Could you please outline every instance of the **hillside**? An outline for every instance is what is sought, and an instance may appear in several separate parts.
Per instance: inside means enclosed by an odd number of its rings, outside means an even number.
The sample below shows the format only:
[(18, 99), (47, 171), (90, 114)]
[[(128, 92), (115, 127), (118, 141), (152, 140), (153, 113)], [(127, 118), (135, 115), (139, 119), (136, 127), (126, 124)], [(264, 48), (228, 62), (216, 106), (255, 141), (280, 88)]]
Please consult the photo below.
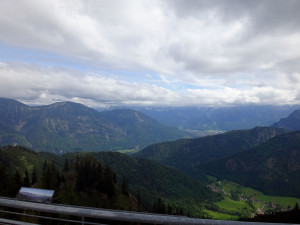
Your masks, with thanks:
[(79, 158), (72, 162), (65, 161), (65, 163), (61, 165), (62, 157), (49, 154), (41, 154), (20, 146), (15, 147), (7, 146), (0, 149), (0, 184), (0, 196), (4, 196), (15, 197), (21, 186), (55, 190), (52, 203), (81, 205), (93, 207), (133, 210), (144, 210), (143, 206), (139, 204), (137, 199), (124, 189), (122, 190), (117, 184), (115, 179), (116, 175), (110, 168), (102, 165), (100, 161), (91, 156), (86, 156)]
[(272, 127), (280, 128), (284, 128), (285, 129), (294, 131), (299, 130), (300, 130), (300, 110), (297, 110), (292, 113), (286, 118), (281, 118), (279, 122), (273, 124)]
[(218, 159), (246, 150), (267, 140), (275, 136), (287, 132), (283, 129), (272, 128), (264, 127), (258, 127), (248, 130), (232, 131), (222, 134), (191, 139), (184, 139), (171, 142), (167, 142), (151, 145), (133, 155), (136, 157), (150, 159), (175, 168), (196, 178), (200, 175), (201, 171), (199, 171), (195, 168), (200, 164)]
[[(110, 167), (117, 173), (120, 181), (124, 176), (130, 184), (129, 189), (132, 193), (140, 192), (145, 204), (151, 208), (155, 199), (161, 198), (168, 204), (178, 207), (180, 207), (187, 211), (193, 215), (201, 215), (201, 207), (215, 199), (219, 199), (218, 195), (210, 191), (206, 186), (199, 182), (174, 169), (164, 166), (152, 161), (144, 159), (139, 159), (115, 152), (101, 152), (97, 153), (90, 153), (104, 164)], [(65, 156), (71, 160), (75, 157), (75, 153), (69, 153)]]
[[(152, 206), (158, 198), (162, 199), (165, 203), (175, 208), (180, 208), (194, 216), (202, 216), (202, 208), (209, 202), (219, 199), (219, 195), (214, 193), (204, 185), (175, 170), (158, 164), (152, 161), (130, 157), (126, 155), (114, 152), (84, 153), (70, 153), (60, 156), (49, 153), (38, 153), (26, 148), (15, 146), (17, 147), (2, 147), (0, 151), (0, 166), (5, 165), (8, 169), (11, 175), (15, 174), (16, 169), (23, 175), (26, 169), (30, 175), (35, 167), (37, 171), (38, 177), (41, 177), (43, 165), (46, 160), (50, 164), (54, 164), (61, 173), (63, 170), (65, 159), (67, 159), (70, 165), (80, 159), (89, 158), (93, 158), (97, 160), (104, 166), (113, 170), (116, 174), (118, 187), (121, 187), (124, 179), (128, 180), (128, 191), (135, 196), (140, 195), (142, 203), (151, 211)], [(61, 194), (58, 196), (58, 200), (64, 202), (70, 202), (73, 204), (83, 201), (83, 200), (74, 201), (75, 197), (66, 191), (65, 196)], [(73, 173), (64, 174), (65, 179), (71, 179), (67, 184), (77, 182)], [(91, 176), (93, 173), (89, 173), (85, 176)], [(3, 184), (2, 189), (8, 186)]]
[(274, 195), (300, 197), (300, 131), (295, 131), (297, 132), (288, 133), (277, 136), (255, 147), (220, 160), (198, 166), (198, 169), (210, 175), (234, 181), (245, 186), (249, 186), (262, 191), (267, 194)]
[(107, 121), (108, 121), (122, 129), (125, 132), (126, 136), (136, 143), (155, 143), (162, 142), (162, 140), (174, 140), (180, 137), (188, 136), (186, 132), (179, 130), (175, 128), (166, 126), (159, 123), (142, 113), (134, 110), (128, 109), (115, 109), (117, 110), (107, 111), (101, 112), (101, 116)]
[[(62, 102), (49, 105), (36, 107), (28, 106), (14, 100), (0, 98), (0, 144), (17, 144), (26, 146), (38, 151), (49, 151), (57, 153), (62, 153), (72, 151), (96, 151), (126, 149), (130, 149), (144, 147), (150, 144), (162, 141), (173, 140), (184, 137), (186, 133), (175, 128), (168, 127), (161, 125), (155, 121), (139, 112), (130, 110), (123, 110), (111, 111), (100, 113), (95, 110), (80, 104), (69, 102)], [(129, 123), (125, 124), (127, 120)]]

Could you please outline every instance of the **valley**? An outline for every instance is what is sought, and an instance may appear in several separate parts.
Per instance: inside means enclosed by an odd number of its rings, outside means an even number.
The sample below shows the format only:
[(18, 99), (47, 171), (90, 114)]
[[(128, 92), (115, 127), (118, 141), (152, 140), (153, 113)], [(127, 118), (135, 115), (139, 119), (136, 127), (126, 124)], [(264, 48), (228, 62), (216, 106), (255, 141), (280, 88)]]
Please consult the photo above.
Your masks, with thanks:
[(245, 218), (249, 217), (253, 217), (256, 215), (260, 215), (269, 214), (273, 212), (282, 212), (290, 210), (294, 207), (296, 203), (300, 202), (300, 198), (288, 197), (283, 197), (277, 196), (267, 195), (255, 189), (243, 186), (231, 181), (225, 180), (218, 180), (213, 177), (208, 177), (212, 182), (208, 185), (212, 191), (222, 194), (223, 198), (221, 201), (217, 201), (215, 210), (219, 214), (215, 214), (215, 211), (207, 210), (206, 212), (215, 219), (225, 219), (231, 216), (233, 220), (243, 216)]
[[(222, 132), (205, 131), (210, 135), (192, 138), (191, 133), (163, 125), (142, 113), (128, 109), (117, 109), (109, 111), (99, 112), (80, 104), (69, 102), (55, 103), (51, 105), (31, 107), (16, 101), (7, 99), (0, 99), (0, 165), (2, 169), (1, 178), (4, 182), (10, 182), (12, 188), (8, 190), (2, 187), (1, 195), (14, 196), (13, 192), (25, 181), (26, 173), (31, 174), (35, 171), (37, 176), (32, 186), (39, 188), (52, 187), (56, 192), (54, 201), (58, 203), (162, 213), (188, 216), (198, 218), (233, 220), (271, 214), (275, 212), (289, 212), (300, 200), (300, 157), (300, 134), (295, 125), (300, 123), (299, 110), (268, 127), (260, 127)], [(46, 163), (52, 173), (57, 170), (57, 176), (52, 176), (52, 183), (46, 183), (44, 169)], [(93, 173), (94, 177), (85, 182), (81, 174), (88, 170), (95, 171), (85, 176), (87, 180)], [(103, 179), (107, 179), (105, 173), (110, 174), (111, 183), (110, 187), (103, 184)], [(87, 196), (96, 192), (100, 194), (92, 201)], [(70, 166), (70, 172), (65, 172), (66, 161)], [(14, 183), (17, 176), (19, 181)]]
[[(56, 225), (68, 225), (73, 218), (82, 224), (132, 225), (171, 224), (177, 225), (214, 224), (248, 224), (255, 222), (300, 224), (300, 0), (215, 0), (154, 0), (124, 0), (110, 1), (84, 0), (20, 1), (0, 0), (0, 223), (8, 223), (7, 218), (31, 224)], [(38, 205), (15, 198), (21, 187), (54, 191), (52, 205)], [(4, 210), (15, 210), (15, 214), (8, 215)], [(34, 214), (37, 218), (30, 218), (25, 213)], [(54, 216), (48, 222), (43, 216)], [(71, 214), (62, 214), (66, 208)], [(54, 204), (71, 206), (58, 207)]]

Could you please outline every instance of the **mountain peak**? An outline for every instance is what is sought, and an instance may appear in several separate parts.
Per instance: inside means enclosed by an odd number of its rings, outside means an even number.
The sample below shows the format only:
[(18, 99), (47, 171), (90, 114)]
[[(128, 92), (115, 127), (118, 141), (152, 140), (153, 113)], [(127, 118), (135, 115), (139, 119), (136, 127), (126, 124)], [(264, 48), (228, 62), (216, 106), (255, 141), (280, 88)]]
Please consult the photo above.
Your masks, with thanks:
[(65, 101), (61, 102), (56, 102), (52, 104), (44, 106), (49, 108), (64, 107), (76, 107), (87, 108), (92, 109), (80, 103), (77, 103), (69, 101)]
[(297, 110), (296, 110), (292, 113), (286, 118), (282, 118), (279, 122), (273, 124), (272, 127), (282, 128), (295, 131), (298, 130), (300, 130), (300, 109), (299, 109)]

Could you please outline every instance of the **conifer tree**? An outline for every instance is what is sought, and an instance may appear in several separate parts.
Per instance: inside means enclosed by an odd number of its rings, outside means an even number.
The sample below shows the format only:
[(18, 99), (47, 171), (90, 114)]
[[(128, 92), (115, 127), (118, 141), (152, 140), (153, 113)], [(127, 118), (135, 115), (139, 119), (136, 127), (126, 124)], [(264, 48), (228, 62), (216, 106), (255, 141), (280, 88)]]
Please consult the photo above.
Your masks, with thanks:
[(20, 170), (16, 170), (15, 172), (14, 181), (14, 195), (17, 194), (20, 189), (22, 185), (22, 177), (19, 171)]
[(42, 171), (41, 184), (42, 188), (46, 189), (50, 189), (50, 186), (49, 182), (50, 178), (50, 173), (48, 167), (49, 167), (47, 162), (45, 160), (43, 166)]
[(140, 192), (138, 189), (137, 194), (138, 207), (138, 211), (142, 210), (141, 209), (141, 199)]
[(123, 177), (122, 187), (122, 191), (123, 193), (124, 194), (128, 196), (129, 195), (128, 186), (128, 180), (127, 179)]
[(153, 208), (153, 212), (163, 214), (167, 213), (166, 212), (166, 208), (164, 203), (162, 199), (160, 198), (159, 197), (155, 203), (154, 202)]
[(54, 189), (58, 188), (59, 184), (60, 178), (58, 171), (52, 162), (52, 164), (49, 164), (45, 161), (43, 166), (41, 182), (42, 188), (49, 189)]
[(10, 194), (11, 188), (12, 190), (11, 185), (10, 178), (8, 174), (7, 168), (3, 165), (0, 162), (0, 196), (9, 196)]
[(30, 179), (29, 176), (27, 169), (26, 168), (23, 182), (23, 186), (26, 187), (30, 187), (31, 185)]
[(115, 194), (114, 185), (115, 177), (115, 173), (108, 167), (106, 167), (104, 171), (104, 191), (110, 198), (114, 196)]
[(76, 158), (75, 165), (76, 170), (78, 170), (80, 158), (77, 154)]
[(297, 201), (294, 208), (294, 211), (299, 211), (299, 205)]
[(66, 157), (64, 164), (63, 172), (68, 172), (69, 170), (69, 165), (68, 160)]
[(173, 209), (168, 203), (167, 210), (167, 214), (172, 215), (173, 213)]
[(34, 166), (31, 178), (31, 185), (34, 185), (37, 181), (37, 174), (36, 169)]

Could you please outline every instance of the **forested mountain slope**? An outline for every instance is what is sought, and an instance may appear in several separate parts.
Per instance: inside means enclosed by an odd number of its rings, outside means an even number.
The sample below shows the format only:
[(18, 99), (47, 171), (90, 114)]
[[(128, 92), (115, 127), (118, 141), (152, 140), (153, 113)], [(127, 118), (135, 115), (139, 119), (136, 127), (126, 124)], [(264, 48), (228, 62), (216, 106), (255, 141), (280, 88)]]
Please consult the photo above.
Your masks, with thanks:
[(255, 147), (243, 152), (238, 153), (220, 160), (198, 166), (198, 169), (210, 175), (220, 178), (225, 178), (246, 186), (249, 186), (262, 191), (267, 194), (285, 196), (291, 196), (300, 197), (300, 131), (295, 131), (297, 132), (288, 133), (277, 136)]
[[(2, 177), (9, 173), (10, 179), (14, 182), (16, 170), (18, 171), (21, 182), (25, 179), (25, 170), (30, 175), (36, 170), (38, 180), (42, 180), (45, 161), (50, 167), (50, 171), (54, 171), (48, 180), (50, 183), (48, 188), (57, 190), (58, 194), (56, 199), (59, 203), (72, 204), (84, 204), (85, 200), (90, 205), (101, 207), (101, 200), (97, 197), (93, 200), (94, 190), (83, 184), (91, 181), (93, 187), (102, 187), (97, 180), (99, 176), (94, 174), (99, 167), (101, 172), (106, 168), (115, 172), (116, 184), (119, 188), (123, 188), (123, 180), (127, 181), (128, 191), (137, 198), (139, 195), (142, 204), (147, 206), (148, 210), (151, 211), (153, 204), (159, 199), (172, 207), (182, 209), (185, 213), (189, 212), (192, 216), (202, 216), (202, 208), (220, 198), (218, 194), (214, 193), (204, 185), (198, 181), (192, 179), (176, 170), (145, 159), (138, 159), (116, 152), (82, 153), (70, 153), (60, 156), (49, 153), (35, 152), (29, 149), (22, 147), (5, 146), (0, 149), (0, 184), (1, 182), (0, 195), (7, 192), (8, 185), (2, 182), (9, 182)], [(80, 179), (89, 179), (79, 186), (78, 179), (76, 174), (81, 172), (80, 165), (87, 166), (82, 172), (86, 171)], [(85, 198), (84, 195), (78, 199), (73, 191), (78, 191), (78, 187), (81, 191), (89, 191), (89, 198)], [(60, 181), (66, 180), (66, 189), (60, 190), (57, 184), (58, 176)], [(68, 163), (68, 168), (72, 170), (66, 174), (66, 160)], [(120, 193), (116, 187), (115, 194)], [(97, 166), (98, 162), (103, 166)], [(95, 170), (91, 167), (95, 165)], [(109, 207), (111, 202), (107, 202)]]
[(196, 177), (198, 176), (196, 167), (201, 164), (228, 156), (246, 150), (263, 142), (277, 135), (287, 132), (287, 131), (283, 129), (264, 127), (258, 127), (248, 130), (231, 131), (222, 134), (191, 139), (184, 139), (171, 142), (167, 142), (155, 144), (149, 146), (134, 155), (136, 157), (151, 159), (166, 165), (171, 166), (191, 176)]
[(95, 110), (80, 104), (69, 102), (60, 102), (49, 105), (36, 107), (28, 106), (14, 100), (0, 98), (0, 144), (17, 144), (26, 146), (38, 151), (49, 151), (57, 153), (62, 153), (72, 151), (96, 151), (141, 148), (153, 143), (181, 138), (188, 134), (175, 128), (167, 127), (160, 124), (150, 118), (139, 112), (130, 110), (125, 110), (109, 111), (100, 113)]

